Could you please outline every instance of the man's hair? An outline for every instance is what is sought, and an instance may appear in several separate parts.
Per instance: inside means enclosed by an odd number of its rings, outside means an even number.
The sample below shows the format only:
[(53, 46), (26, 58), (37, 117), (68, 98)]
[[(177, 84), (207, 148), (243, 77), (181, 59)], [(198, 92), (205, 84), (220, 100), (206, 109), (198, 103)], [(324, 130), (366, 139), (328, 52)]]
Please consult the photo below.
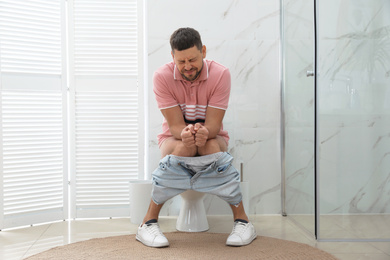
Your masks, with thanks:
[(171, 35), (170, 42), (171, 48), (173, 53), (176, 50), (181, 51), (196, 46), (199, 51), (201, 51), (203, 46), (199, 32), (192, 28), (179, 28)]

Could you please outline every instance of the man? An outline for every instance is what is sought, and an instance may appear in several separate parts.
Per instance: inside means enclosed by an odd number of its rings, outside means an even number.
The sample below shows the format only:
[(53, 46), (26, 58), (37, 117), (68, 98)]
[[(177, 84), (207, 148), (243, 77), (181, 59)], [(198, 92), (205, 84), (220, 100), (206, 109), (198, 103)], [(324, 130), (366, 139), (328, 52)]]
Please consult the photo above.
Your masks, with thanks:
[(223, 66), (213, 61), (205, 60), (206, 54), (206, 46), (202, 45), (201, 37), (197, 31), (191, 28), (180, 28), (173, 33), (170, 39), (173, 62), (164, 65), (155, 72), (153, 81), (155, 94), (158, 106), (164, 117), (162, 133), (157, 136), (162, 157), (159, 167), (153, 172), (153, 183), (152, 200), (143, 222), (139, 227), (136, 238), (145, 245), (153, 247), (164, 247), (169, 245), (168, 241), (160, 230), (158, 223), (158, 215), (165, 201), (189, 189), (215, 194), (230, 204), (235, 220), (233, 231), (228, 238), (226, 244), (232, 246), (242, 246), (251, 243), (257, 236), (254, 227), (249, 221), (243, 207), (241, 191), (239, 185), (239, 174), (231, 165), (233, 158), (227, 151), (229, 136), (222, 123), (228, 104), (231, 80), (229, 70)]

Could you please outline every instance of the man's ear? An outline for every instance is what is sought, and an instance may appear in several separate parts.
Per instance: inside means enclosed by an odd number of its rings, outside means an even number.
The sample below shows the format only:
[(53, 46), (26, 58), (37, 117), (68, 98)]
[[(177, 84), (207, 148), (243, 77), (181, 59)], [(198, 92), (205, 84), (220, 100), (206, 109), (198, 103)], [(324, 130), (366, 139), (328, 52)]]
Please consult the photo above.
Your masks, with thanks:
[(203, 59), (206, 58), (206, 47), (204, 44), (202, 47), (202, 53)]

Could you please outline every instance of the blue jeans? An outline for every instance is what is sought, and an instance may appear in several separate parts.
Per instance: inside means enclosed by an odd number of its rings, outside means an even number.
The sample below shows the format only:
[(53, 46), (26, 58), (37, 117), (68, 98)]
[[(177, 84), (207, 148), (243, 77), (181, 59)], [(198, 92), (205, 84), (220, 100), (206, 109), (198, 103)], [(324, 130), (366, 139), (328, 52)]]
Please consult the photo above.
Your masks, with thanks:
[[(152, 200), (157, 204), (165, 203), (169, 199), (189, 189), (201, 192), (215, 195), (226, 201), (231, 205), (237, 205), (241, 202), (242, 198), (240, 187), (240, 175), (232, 165), (233, 157), (227, 152), (222, 152), (217, 154), (194, 157), (181, 157), (172, 155), (168, 155), (161, 159), (159, 165), (152, 175), (153, 184), (152, 195)], [(199, 165), (204, 165), (203, 169), (199, 170)]]

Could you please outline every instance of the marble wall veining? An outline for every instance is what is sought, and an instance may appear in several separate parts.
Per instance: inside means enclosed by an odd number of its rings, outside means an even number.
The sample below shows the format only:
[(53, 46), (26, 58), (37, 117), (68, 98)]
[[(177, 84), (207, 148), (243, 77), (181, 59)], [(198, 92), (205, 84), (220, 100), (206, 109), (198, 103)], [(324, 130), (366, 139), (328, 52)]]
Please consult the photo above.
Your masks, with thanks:
[[(390, 2), (386, 0), (363, 1), (343, 0), (318, 1), (318, 80), (317, 91), (318, 95), (319, 161), (319, 198), (321, 214), (367, 214), (390, 213), (390, 117), (390, 72)], [(314, 215), (314, 188), (313, 184), (314, 160), (313, 154), (314, 136), (313, 128), (314, 124), (313, 83), (303, 72), (312, 68), (312, 54), (307, 50), (312, 50), (311, 30), (313, 5), (310, 1), (296, 0), (285, 0), (287, 50), (286, 55), (286, 120), (287, 138), (286, 155), (287, 197), (288, 213)]]
[(284, 34), (284, 45), (283, 54), (285, 65), (283, 72), (284, 80), (283, 86), (285, 125), (285, 169), (286, 181), (285, 185), (286, 189), (286, 212), (289, 216), (295, 214), (312, 216), (313, 226), (314, 228), (314, 215), (315, 211), (314, 204), (314, 163), (315, 159), (314, 154), (314, 137), (314, 77), (306, 77), (306, 71), (312, 71), (314, 58), (313, 25), (313, 18), (314, 2), (303, 0), (284, 0), (282, 5), (284, 16), (282, 29)]
[(325, 214), (363, 214), (390, 213), (390, 98), (390, 16), (390, 2), (386, 0), (364, 1), (338, 0), (322, 1), (319, 6), (319, 29), (320, 33), (319, 58), (319, 68), (321, 72), (319, 76), (320, 124), (321, 155), (320, 182), (321, 212)]
[[(156, 137), (161, 128), (162, 116), (157, 107), (152, 89), (152, 74), (160, 66), (172, 60), (169, 43), (169, 38), (173, 31), (180, 27), (193, 27), (201, 33), (203, 43), (207, 48), (207, 58), (214, 60), (228, 67), (232, 77), (232, 90), (228, 109), (224, 119), (224, 128), (229, 131), (230, 137), (229, 152), (235, 157), (234, 166), (239, 170), (243, 164), (243, 180), (249, 182), (249, 207), (248, 212), (252, 214), (276, 214), (281, 212), (281, 206), (280, 185), (281, 181), (280, 156), (280, 95), (279, 42), (279, 1), (262, 0), (258, 1), (210, 1), (206, 0), (192, 1), (181, 1), (169, 0), (165, 1), (149, 0), (148, 5), (148, 16), (147, 25), (148, 35), (149, 125), (149, 171), (153, 171), (159, 163), (160, 155)], [(230, 214), (231, 210), (226, 203), (215, 197), (207, 195), (205, 201), (208, 214)], [(169, 215), (178, 215), (180, 197), (167, 202), (163, 209), (162, 214)]]
[[(319, 82), (318, 86), (320, 130), (320, 199), (321, 214), (390, 213), (390, 119), (390, 15), (390, 1), (384, 0), (367, 1), (359, 0), (318, 1), (319, 43), (318, 48), (319, 68)], [(163, 64), (171, 61), (169, 38), (172, 32), (180, 27), (193, 27), (201, 33), (203, 42), (207, 47), (207, 57), (229, 67), (232, 77), (232, 92), (224, 123), (231, 136), (229, 151), (235, 158), (234, 166), (239, 169), (242, 163), (244, 180), (249, 183), (248, 212), (252, 214), (281, 214), (280, 92), (279, 19), (279, 1), (260, 0), (256, 1), (210, 1), (202, 0), (191, 2), (169, 0), (165, 1), (149, 0), (147, 5), (149, 117), (149, 172), (153, 171), (159, 163), (160, 155), (156, 137), (161, 128), (162, 116), (157, 107), (152, 90), (152, 76), (154, 71)], [(313, 177), (314, 157), (314, 139), (313, 131), (314, 101), (313, 78), (306, 78), (306, 71), (313, 68), (313, 45), (312, 2), (300, 0), (285, 0), (287, 28), (287, 64), (291, 65), (285, 75), (287, 83), (286, 93), (295, 97), (286, 103), (286, 125), (291, 130), (288, 142), (294, 147), (301, 146), (300, 150), (287, 148), (286, 153), (293, 153), (296, 157), (286, 158), (286, 164), (292, 166), (291, 172), (287, 172), (287, 203), (292, 211), (303, 214), (314, 214), (314, 181)], [(230, 214), (230, 208), (216, 197), (207, 196), (205, 201), (208, 214)], [(176, 197), (163, 207), (162, 215), (178, 215), (180, 198)]]

